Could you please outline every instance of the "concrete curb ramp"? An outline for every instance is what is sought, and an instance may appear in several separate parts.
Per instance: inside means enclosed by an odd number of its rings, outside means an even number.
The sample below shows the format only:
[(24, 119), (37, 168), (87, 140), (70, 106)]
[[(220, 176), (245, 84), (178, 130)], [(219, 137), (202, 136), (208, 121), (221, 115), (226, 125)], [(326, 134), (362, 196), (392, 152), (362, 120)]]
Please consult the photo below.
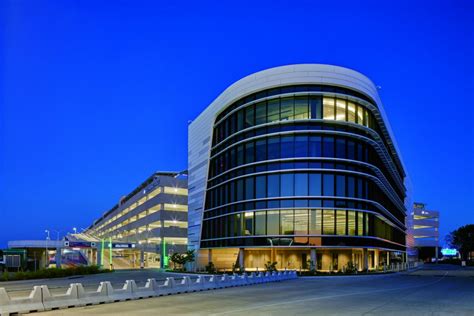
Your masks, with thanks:
[(92, 292), (86, 292), (81, 283), (71, 283), (65, 294), (51, 295), (47, 285), (35, 286), (28, 297), (20, 298), (10, 298), (5, 288), (0, 288), (0, 315), (4, 316), (12, 314), (36, 312), (108, 303), (184, 293), (264, 283), (270, 282), (274, 282), (297, 278), (296, 271), (285, 271), (281, 272), (252, 273), (248, 276), (245, 272), (241, 275), (199, 275), (196, 281), (192, 281), (189, 276), (185, 276), (180, 280), (176, 281), (173, 277), (168, 277), (163, 284), (159, 285), (155, 279), (148, 279), (144, 287), (137, 287), (135, 280), (127, 280), (121, 289), (114, 289), (109, 281), (100, 282), (98, 289)]

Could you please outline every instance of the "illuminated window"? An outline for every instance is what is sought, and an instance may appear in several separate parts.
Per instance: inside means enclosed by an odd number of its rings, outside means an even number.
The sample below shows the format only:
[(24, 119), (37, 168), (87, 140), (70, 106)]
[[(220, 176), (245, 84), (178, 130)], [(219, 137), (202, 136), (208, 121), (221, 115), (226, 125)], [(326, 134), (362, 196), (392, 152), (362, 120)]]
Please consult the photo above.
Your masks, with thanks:
[(187, 205), (173, 204), (164, 204), (164, 209), (170, 211), (182, 211), (186, 212), (188, 211), (188, 207)]
[(342, 210), (337, 210), (336, 213), (336, 234), (339, 235), (346, 235), (346, 211)]
[(356, 107), (354, 103), (350, 102), (348, 102), (348, 121), (351, 122), (356, 123)]
[(356, 224), (355, 211), (348, 211), (347, 216), (348, 214), (348, 235), (352, 236), (356, 235)]
[(334, 234), (334, 230), (335, 218), (334, 210), (323, 210), (323, 234), (328, 235), (332, 235)]
[(281, 234), (286, 235), (293, 235), (294, 233), (294, 217), (293, 210), (282, 210), (280, 213), (280, 220)]
[(335, 114), (335, 107), (334, 102), (335, 102), (334, 98), (324, 97), (323, 100), (323, 119), (330, 120), (334, 120)]
[(336, 99), (336, 120), (341, 121), (346, 121), (346, 101), (341, 99)]
[(182, 195), (187, 196), (188, 194), (188, 189), (184, 188), (172, 187), (164, 187), (164, 193), (167, 194)]
[(171, 220), (166, 220), (168, 221), (164, 221), (164, 227), (173, 227), (186, 228), (188, 227), (188, 223), (183, 221)]
[(155, 189), (150, 193), (148, 195), (148, 199), (150, 199), (161, 193), (162, 189), (163, 188), (159, 187)]

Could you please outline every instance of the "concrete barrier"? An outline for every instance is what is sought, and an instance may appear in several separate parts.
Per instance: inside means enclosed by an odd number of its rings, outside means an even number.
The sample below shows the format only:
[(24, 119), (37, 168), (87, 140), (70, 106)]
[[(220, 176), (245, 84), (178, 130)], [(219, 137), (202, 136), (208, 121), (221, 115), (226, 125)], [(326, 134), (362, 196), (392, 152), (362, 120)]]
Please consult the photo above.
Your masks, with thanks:
[(159, 285), (155, 279), (148, 279), (144, 287), (138, 287), (134, 280), (126, 280), (122, 288), (118, 289), (114, 289), (109, 281), (101, 282), (97, 290), (87, 293), (81, 283), (74, 283), (70, 285), (65, 294), (54, 295), (50, 293), (49, 288), (45, 285), (39, 286), (35, 286), (29, 296), (24, 298), (11, 298), (4, 288), (0, 288), (0, 316), (8, 315), (12, 313), (25, 313), (98, 304), (154, 297), (156, 296), (173, 294), (238, 286), (269, 282), (274, 282), (287, 279), (292, 279), (297, 277), (296, 271), (286, 271), (282, 272), (258, 272), (256, 275), (253, 271), (249, 276), (245, 273), (241, 275), (234, 274), (230, 276), (226, 274), (220, 276), (212, 275), (207, 280), (205, 275), (199, 275), (194, 283), (189, 276), (185, 276), (177, 283), (173, 277), (168, 277), (162, 285)]
[(54, 295), (53, 297), (50, 292), (48, 286), (45, 285), (41, 286), (42, 292), (42, 302), (45, 310), (53, 310), (57, 309), (74, 307), (81, 306), (79, 299), (78, 290), (78, 284), (72, 283), (67, 290), (65, 294)]
[(86, 292), (82, 284), (80, 283), (76, 283), (77, 287), (78, 294), (79, 306), (86, 306), (91, 305), (102, 304), (112, 302), (112, 299), (108, 296), (109, 292), (112, 292), (113, 290), (111, 283), (107, 281), (101, 282), (100, 283), (97, 290), (92, 292)]
[(20, 314), (34, 312), (44, 311), (44, 308), (42, 300), (42, 290), (41, 286), (34, 286), (33, 290), (27, 298), (11, 298), (7, 293), (4, 288), (0, 288), (0, 315), (8, 315), (11, 313), (18, 313)]

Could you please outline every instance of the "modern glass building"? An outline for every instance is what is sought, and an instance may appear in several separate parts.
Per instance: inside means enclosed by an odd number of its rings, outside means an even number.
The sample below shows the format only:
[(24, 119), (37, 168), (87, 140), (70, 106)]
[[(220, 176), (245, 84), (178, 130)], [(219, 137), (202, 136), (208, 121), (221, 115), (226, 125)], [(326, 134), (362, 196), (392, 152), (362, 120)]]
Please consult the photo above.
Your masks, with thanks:
[(405, 260), (406, 246), (406, 210), (410, 200), (406, 184), (407, 176), (375, 86), (368, 78), (352, 70), (336, 66), (316, 64), (299, 64), (268, 69), (243, 78), (229, 87), (189, 125), (189, 184), (189, 246), (197, 251), (198, 266), (202, 267), (211, 261), (219, 268), (227, 269), (236, 265), (250, 269), (263, 269), (267, 262), (277, 262), (277, 268), (309, 269), (311, 265), (321, 271), (343, 270), (351, 261), (360, 269), (375, 269), (394, 260)]

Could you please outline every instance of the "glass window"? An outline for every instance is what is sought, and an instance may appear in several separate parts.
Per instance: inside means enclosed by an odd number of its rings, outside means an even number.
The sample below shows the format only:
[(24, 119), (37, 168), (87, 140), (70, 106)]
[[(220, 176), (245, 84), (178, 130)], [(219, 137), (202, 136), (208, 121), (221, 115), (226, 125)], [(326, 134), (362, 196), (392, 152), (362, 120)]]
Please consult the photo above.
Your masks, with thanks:
[(237, 131), (243, 130), (244, 128), (244, 109), (242, 109), (237, 112)]
[(257, 176), (255, 185), (256, 187), (256, 198), (265, 198), (266, 196), (266, 176), (262, 175), (263, 176)]
[(245, 110), (245, 128), (247, 128), (253, 126), (254, 126), (255, 120), (254, 121), (255, 114), (254, 107), (253, 105), (248, 107)]
[(245, 179), (245, 199), (253, 199), (255, 198), (254, 193), (254, 177), (249, 177)]
[(281, 196), (294, 196), (294, 174), (290, 173), (291, 174), (285, 173), (287, 174), (281, 174), (281, 188), (280, 193), (281, 191)]
[(280, 157), (283, 158), (290, 158), (294, 157), (294, 136), (282, 136), (281, 138), (281, 142)]
[(262, 212), (255, 212), (255, 235), (265, 235), (266, 233), (266, 212), (264, 211)]
[(369, 127), (369, 113), (367, 109), (364, 109), (364, 125), (367, 127)]
[(279, 235), (279, 211), (267, 211), (267, 235)]
[(344, 210), (337, 210), (336, 213), (336, 234), (339, 235), (346, 235), (346, 211)]
[(334, 102), (335, 102), (334, 98), (324, 97), (323, 98), (323, 119), (330, 120), (334, 120), (335, 114), (335, 106)]
[(280, 175), (278, 174), (270, 174), (272, 175), (268, 175), (268, 191), (267, 196), (270, 197), (279, 197), (280, 195)]
[(266, 139), (261, 139), (256, 141), (256, 161), (263, 161), (267, 159), (267, 154)]
[(320, 235), (321, 233), (322, 214), (322, 210), (316, 209), (311, 209), (309, 215), (309, 234)]
[(276, 122), (280, 120), (280, 101), (279, 99), (275, 99), (273, 100), (269, 100), (268, 103), (268, 121), (269, 123), (274, 122)]
[(334, 196), (334, 175), (330, 174), (323, 174), (323, 184), (324, 196)]
[(334, 157), (334, 139), (333, 137), (329, 137), (325, 136), (327, 137), (323, 137), (323, 156), (326, 157)]
[(308, 194), (308, 174), (304, 173), (296, 173), (295, 176), (295, 196), (307, 196)]
[(308, 136), (297, 136), (296, 135), (295, 140), (294, 153), (295, 151), (294, 157), (305, 157), (305, 159), (308, 155)]
[(363, 107), (359, 105), (357, 105), (357, 123), (363, 125)]
[(328, 235), (332, 235), (334, 234), (335, 218), (334, 210), (323, 210), (323, 234)]
[(309, 97), (306, 96), (302, 97), (296, 97), (295, 99), (294, 112), (294, 119), (296, 120), (307, 119), (309, 118), (308, 103), (308, 98)]
[(336, 120), (343, 121), (347, 121), (346, 116), (346, 101), (341, 99), (336, 99)]
[(310, 106), (311, 118), (316, 119), (321, 119), (322, 117), (322, 101), (320, 96), (311, 96), (310, 99)]
[(355, 142), (351, 140), (348, 140), (347, 143), (347, 159), (351, 159), (352, 160), (356, 159), (355, 156)]
[(237, 186), (237, 191), (236, 195), (237, 201), (243, 200), (244, 198), (244, 183), (243, 179), (238, 179), (236, 183), (237, 183), (236, 188)]
[(356, 108), (354, 103), (352, 102), (348, 102), (347, 111), (348, 109), (348, 121), (351, 122), (355, 123), (356, 121)]
[(309, 156), (312, 157), (321, 157), (321, 137), (319, 136), (310, 136), (309, 139)]
[(346, 145), (345, 139), (341, 138), (336, 138), (336, 157), (339, 158), (346, 158), (346, 148), (345, 143)]
[(254, 219), (254, 212), (245, 212), (244, 217), (244, 235), (248, 236), (249, 235), (253, 235), (254, 233), (253, 227), (254, 227), (253, 221)]
[(267, 115), (266, 110), (266, 102), (260, 102), (255, 105), (255, 125), (259, 125), (267, 123), (266, 122)]
[(294, 213), (294, 226), (295, 224), (294, 230), (294, 234), (297, 235), (307, 235), (308, 233), (308, 210), (295, 210)]
[(363, 226), (364, 228), (363, 221), (363, 212), (357, 212), (357, 234), (358, 236), (362, 236), (364, 235)]
[(278, 159), (280, 156), (280, 142), (279, 137), (272, 137), (268, 139), (268, 153), (267, 151), (268, 158), (269, 160), (274, 159)]
[(309, 175), (309, 195), (312, 196), (321, 196), (322, 187), (321, 182), (321, 174), (317, 173), (312, 173), (310, 174)]
[(354, 211), (349, 211), (347, 212), (348, 220), (348, 235), (352, 236), (356, 235), (356, 221), (355, 216), (356, 212)]
[(242, 144), (237, 146), (237, 166), (242, 165), (244, 162), (244, 146)]
[(343, 175), (337, 175), (336, 178), (336, 196), (345, 196), (345, 176)]
[(280, 212), (280, 216), (281, 224), (280, 223), (281, 230), (281, 234), (286, 235), (293, 235), (294, 233), (294, 217), (293, 210), (283, 210)]
[(293, 120), (294, 116), (294, 99), (292, 98), (282, 98), (281, 101), (281, 121), (289, 120)]
[(254, 146), (254, 141), (253, 143), (252, 141), (245, 144), (245, 159), (246, 163), (251, 163), (255, 161)]
[(356, 197), (355, 190), (355, 178), (351, 176), (347, 177), (347, 196), (350, 197)]
[(241, 236), (242, 234), (242, 221), (241, 214), (234, 214), (234, 236)]

